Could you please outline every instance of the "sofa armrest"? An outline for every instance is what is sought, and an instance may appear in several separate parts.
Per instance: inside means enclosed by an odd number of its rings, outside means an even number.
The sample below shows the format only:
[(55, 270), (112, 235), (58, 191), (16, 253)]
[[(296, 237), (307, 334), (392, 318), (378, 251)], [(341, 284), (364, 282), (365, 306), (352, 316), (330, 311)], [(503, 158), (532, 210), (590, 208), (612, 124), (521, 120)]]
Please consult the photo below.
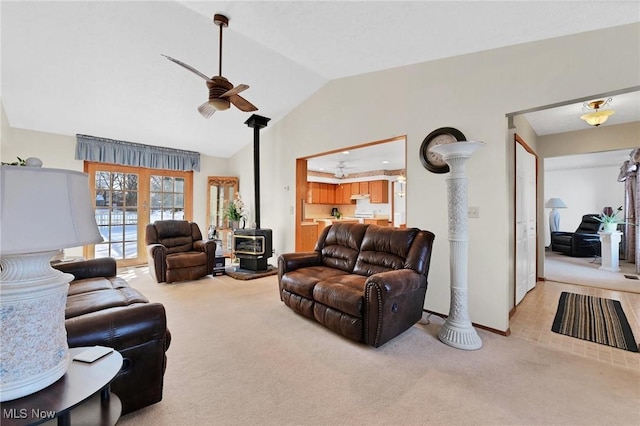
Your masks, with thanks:
[(117, 350), (138, 346), (152, 340), (164, 340), (169, 338), (167, 334), (166, 315), (164, 306), (159, 303), (141, 303), (126, 306), (106, 309), (85, 314), (65, 320), (69, 347), (74, 347), (100, 345), (111, 347)]
[(149, 271), (153, 278), (158, 282), (165, 282), (166, 278), (166, 260), (167, 250), (165, 246), (161, 244), (151, 244), (147, 246), (147, 254), (149, 267)]
[(162, 400), (163, 379), (167, 363), (166, 353), (171, 341), (171, 336), (166, 324), (165, 309), (161, 303), (142, 303), (100, 310), (65, 320), (69, 347), (76, 347), (100, 345), (112, 347), (123, 356), (122, 368), (111, 384), (111, 390), (118, 395), (122, 404), (122, 413), (125, 414)]
[(75, 280), (99, 277), (111, 277), (116, 276), (117, 272), (116, 261), (114, 258), (100, 258), (96, 259), (84, 260), (78, 261), (57, 263), (52, 265), (52, 267), (65, 273), (73, 274)]
[(216, 240), (195, 240), (194, 243), (194, 251), (200, 251), (206, 253), (207, 259), (207, 271), (212, 272), (215, 266)]
[(387, 300), (396, 296), (417, 290), (426, 286), (426, 280), (423, 275), (419, 274), (412, 270), (408, 269), (397, 270), (384, 272), (372, 275), (365, 281), (365, 292), (367, 293), (375, 287), (380, 293), (381, 300)]
[(574, 232), (555, 231), (553, 232), (551, 232), (551, 238), (558, 236), (573, 236), (574, 234)]
[(421, 318), (426, 294), (427, 280), (425, 276), (410, 269), (401, 269), (372, 275), (365, 281), (364, 334), (365, 343), (378, 347), (410, 327)]
[(216, 247), (216, 241), (214, 240), (196, 240), (198, 241), (194, 241), (194, 251), (211, 252), (215, 253)]
[(279, 278), (285, 273), (306, 267), (317, 266), (321, 264), (321, 253), (314, 251), (312, 252), (305, 252), (281, 254), (278, 259)]

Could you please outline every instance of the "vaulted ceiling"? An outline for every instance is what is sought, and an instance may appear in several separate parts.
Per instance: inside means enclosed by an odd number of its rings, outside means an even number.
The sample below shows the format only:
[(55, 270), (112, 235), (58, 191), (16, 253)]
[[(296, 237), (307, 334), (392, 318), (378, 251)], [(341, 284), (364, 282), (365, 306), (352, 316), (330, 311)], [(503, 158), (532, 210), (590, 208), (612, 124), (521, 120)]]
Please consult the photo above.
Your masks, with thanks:
[[(230, 21), (223, 38), (223, 75), (236, 85), (242, 83), (252, 86), (241, 95), (260, 108), (256, 113), (271, 118), (272, 125), (331, 80), (421, 62), (640, 21), (640, 3), (635, 1), (615, 2), (549, 2), (527, 1), (499, 2), (392, 2), (304, 2), (226, 2), (128, 1), (99, 2), (0, 2), (1, 26), (1, 98), (10, 126), (67, 135), (80, 133), (128, 141), (198, 151), (211, 156), (229, 157), (252, 141), (252, 132), (243, 122), (251, 115), (233, 108), (204, 119), (195, 109), (208, 98), (204, 80), (161, 57), (162, 53), (180, 60), (211, 76), (218, 73), (218, 27), (211, 22), (214, 13), (225, 13)], [(535, 130), (552, 133), (565, 130), (560, 121), (536, 111), (532, 122)], [(618, 124), (625, 114), (619, 113), (610, 118), (610, 124)], [(573, 125), (585, 125), (575, 119)]]

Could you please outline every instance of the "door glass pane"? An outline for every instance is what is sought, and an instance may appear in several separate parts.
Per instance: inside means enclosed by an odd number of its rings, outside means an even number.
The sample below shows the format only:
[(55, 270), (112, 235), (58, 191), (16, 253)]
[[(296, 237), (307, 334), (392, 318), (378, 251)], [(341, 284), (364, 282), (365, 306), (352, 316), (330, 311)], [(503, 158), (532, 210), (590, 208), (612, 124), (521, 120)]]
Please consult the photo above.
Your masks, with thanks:
[(162, 190), (162, 177), (160, 176), (151, 176), (150, 181), (150, 190), (153, 192), (161, 192)]
[(184, 193), (184, 179), (182, 178), (175, 178), (175, 192), (180, 193)]
[(166, 192), (173, 192), (173, 178), (171, 177), (164, 177), (163, 182), (163, 191)]
[[(151, 176), (150, 184), (151, 186), (151, 216), (150, 218), (151, 222), (158, 220), (167, 220), (171, 219), (180, 220), (184, 220), (184, 178), (179, 178), (168, 176)], [(161, 188), (159, 188), (158, 182), (162, 182)]]
[(138, 175), (133, 173), (99, 171), (95, 172), (95, 217), (103, 242), (95, 245), (95, 258), (110, 257), (117, 259), (137, 257), (137, 233)]

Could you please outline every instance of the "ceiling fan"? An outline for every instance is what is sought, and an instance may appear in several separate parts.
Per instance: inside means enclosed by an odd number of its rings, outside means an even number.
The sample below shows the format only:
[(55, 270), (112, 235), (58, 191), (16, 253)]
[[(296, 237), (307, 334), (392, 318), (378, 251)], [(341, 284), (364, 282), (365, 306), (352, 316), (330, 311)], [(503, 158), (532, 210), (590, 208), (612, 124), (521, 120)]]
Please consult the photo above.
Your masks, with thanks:
[(336, 170), (334, 176), (339, 179), (342, 179), (348, 176), (349, 174), (344, 170), (348, 168), (346, 165), (344, 161), (339, 161), (336, 167)]
[(223, 27), (228, 27), (228, 18), (220, 14), (215, 14), (213, 20), (214, 23), (220, 27), (219, 44), (219, 70), (217, 76), (209, 77), (187, 64), (183, 62), (163, 54), (161, 54), (169, 60), (183, 67), (204, 79), (209, 90), (209, 96), (208, 101), (199, 106), (198, 110), (203, 117), (209, 118), (218, 110), (224, 110), (229, 109), (231, 103), (242, 111), (248, 112), (258, 110), (255, 106), (238, 94), (250, 87), (244, 83), (234, 87), (226, 78), (222, 76), (222, 37)]

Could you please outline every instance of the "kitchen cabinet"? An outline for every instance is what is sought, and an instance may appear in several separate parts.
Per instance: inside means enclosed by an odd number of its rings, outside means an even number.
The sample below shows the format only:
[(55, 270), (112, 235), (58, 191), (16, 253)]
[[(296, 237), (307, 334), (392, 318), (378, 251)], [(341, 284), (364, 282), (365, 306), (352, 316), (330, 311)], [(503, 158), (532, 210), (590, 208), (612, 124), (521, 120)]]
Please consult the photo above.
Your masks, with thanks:
[(332, 205), (336, 203), (336, 199), (335, 194), (337, 185), (333, 184), (327, 184), (327, 204), (332, 204)]
[(327, 183), (319, 183), (319, 203), (322, 204), (327, 204), (328, 202), (328, 188)]
[(359, 194), (359, 183), (357, 182), (352, 182), (354, 183), (347, 184), (345, 185), (350, 185), (351, 189), (351, 195), (355, 195)]
[(308, 251), (313, 251), (316, 243), (318, 239), (318, 222), (302, 222), (301, 243), (301, 251), (305, 252)]
[(336, 186), (335, 184), (335, 190), (334, 192), (335, 196), (335, 204), (342, 204), (344, 188), (345, 187), (341, 184), (337, 184)]
[(306, 202), (309, 204), (336, 204), (336, 194), (335, 194), (337, 185), (333, 184), (316, 182), (307, 182), (307, 191)]
[(310, 204), (315, 204), (320, 203), (320, 187), (318, 182), (307, 182), (307, 193), (306, 202)]
[(389, 225), (388, 219), (382, 219), (371, 218), (367, 219), (364, 219), (364, 224), (375, 225), (381, 226), (385, 226), (385, 227)]
[(370, 203), (389, 203), (389, 180), (377, 180), (368, 182), (370, 198)]
[(351, 194), (352, 183), (342, 183), (337, 185), (336, 184), (335, 197), (335, 204), (340, 205), (349, 204), (353, 204), (350, 198), (352, 193)]
[(367, 181), (362, 181), (364, 182), (359, 182), (359, 194), (369, 194), (369, 182)]

